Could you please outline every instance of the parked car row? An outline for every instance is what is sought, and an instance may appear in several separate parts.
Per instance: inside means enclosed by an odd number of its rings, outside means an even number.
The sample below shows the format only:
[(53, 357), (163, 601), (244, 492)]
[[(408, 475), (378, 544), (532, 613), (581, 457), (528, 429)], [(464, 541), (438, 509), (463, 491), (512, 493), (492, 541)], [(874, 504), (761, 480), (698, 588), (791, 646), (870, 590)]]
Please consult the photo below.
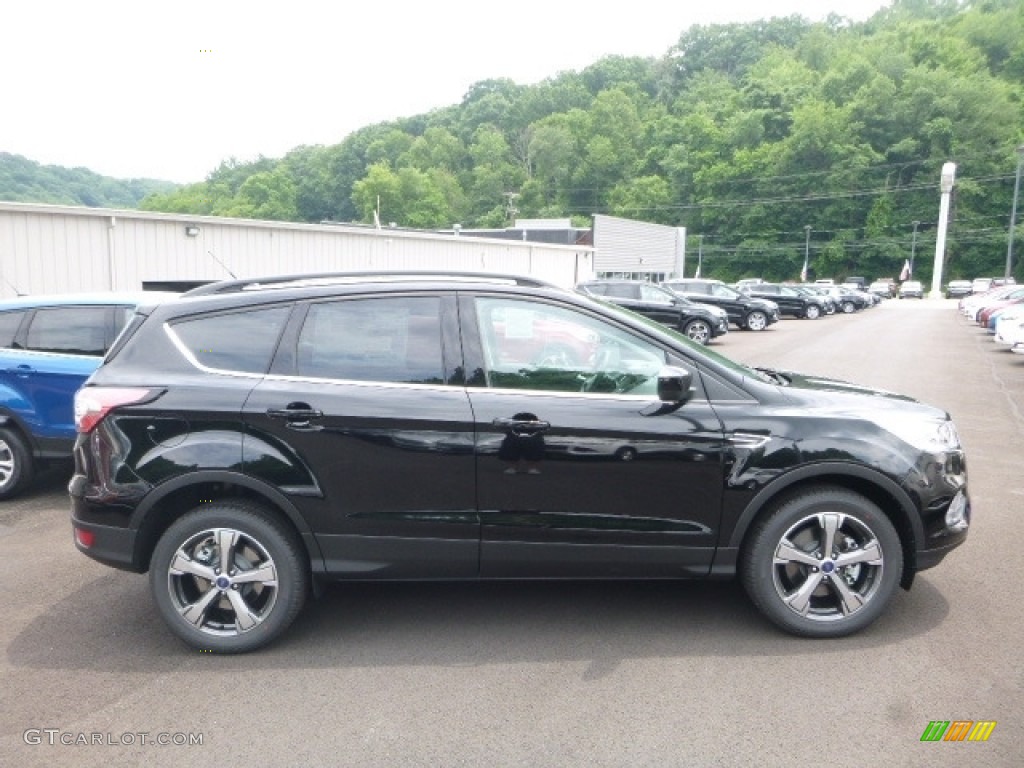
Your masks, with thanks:
[(983, 328), (992, 335), (995, 342), (1009, 347), (1012, 352), (1024, 354), (1024, 287), (1005, 283), (984, 293), (971, 295), (961, 300), (958, 305), (960, 311), (967, 319)]

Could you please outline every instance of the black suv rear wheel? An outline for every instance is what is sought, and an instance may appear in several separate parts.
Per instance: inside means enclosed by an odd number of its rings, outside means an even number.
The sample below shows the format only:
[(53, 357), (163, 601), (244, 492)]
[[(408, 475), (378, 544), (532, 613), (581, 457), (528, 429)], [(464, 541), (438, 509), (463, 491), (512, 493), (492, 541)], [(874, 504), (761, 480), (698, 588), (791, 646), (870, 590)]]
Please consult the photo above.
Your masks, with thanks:
[(223, 501), (199, 506), (172, 524), (159, 540), (151, 559), (150, 586), (162, 618), (179, 638), (199, 650), (223, 653), (239, 653), (254, 650), (274, 640), (291, 624), (306, 600), (310, 572), (298, 537), (257, 504), (238, 501)]

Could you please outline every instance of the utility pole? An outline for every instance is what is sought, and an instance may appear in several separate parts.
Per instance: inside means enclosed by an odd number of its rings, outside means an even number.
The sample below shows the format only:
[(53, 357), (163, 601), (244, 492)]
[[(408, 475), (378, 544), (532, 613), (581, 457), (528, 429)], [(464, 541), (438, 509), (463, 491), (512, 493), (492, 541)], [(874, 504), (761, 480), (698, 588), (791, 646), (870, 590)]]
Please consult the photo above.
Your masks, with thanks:
[(1013, 256), (1013, 249), (1017, 207), (1021, 175), (1022, 163), (1024, 163), (1024, 144), (1017, 147), (1018, 157), (1011, 214), (1009, 225), (1009, 235), (1007, 256), (1004, 277), (1008, 279), (1011, 275)]
[(910, 278), (913, 279), (914, 263), (916, 248), (916, 241), (918, 228), (921, 222), (917, 220), (912, 222), (913, 228), (912, 243), (912, 247), (910, 261)]
[(805, 225), (805, 258), (802, 271), (801, 272), (801, 282), (806, 282), (808, 277), (809, 259), (809, 244), (810, 234), (812, 229), (811, 225)]

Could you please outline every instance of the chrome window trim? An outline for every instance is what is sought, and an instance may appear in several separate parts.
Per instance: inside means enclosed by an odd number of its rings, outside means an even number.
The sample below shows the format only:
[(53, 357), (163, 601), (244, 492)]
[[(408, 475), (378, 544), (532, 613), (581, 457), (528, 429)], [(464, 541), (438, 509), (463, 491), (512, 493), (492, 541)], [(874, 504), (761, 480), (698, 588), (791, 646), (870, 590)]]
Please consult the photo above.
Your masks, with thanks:
[(206, 373), (251, 379), (261, 379), (265, 377), (266, 373), (254, 373), (209, 367), (201, 363), (188, 348), (176, 333), (168, 322), (164, 322), (163, 328), (171, 342), (187, 361), (198, 370)]

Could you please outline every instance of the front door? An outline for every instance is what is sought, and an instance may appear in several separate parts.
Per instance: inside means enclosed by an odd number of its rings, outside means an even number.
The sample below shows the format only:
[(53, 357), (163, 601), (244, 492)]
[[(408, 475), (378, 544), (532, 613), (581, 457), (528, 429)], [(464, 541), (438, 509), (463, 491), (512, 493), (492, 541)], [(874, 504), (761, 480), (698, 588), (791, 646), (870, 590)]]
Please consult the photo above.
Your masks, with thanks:
[(723, 480), (721, 424), (705, 398), (694, 368), (697, 392), (689, 402), (673, 411), (657, 401), (657, 374), (667, 363), (684, 364), (647, 338), (574, 306), (494, 296), (479, 296), (462, 300), (463, 342), (469, 371), (477, 371), (468, 390), (477, 426), (476, 442), (478, 499), (482, 525), (481, 574), (490, 577), (530, 577), (677, 576), (706, 574), (712, 561), (721, 507)]

